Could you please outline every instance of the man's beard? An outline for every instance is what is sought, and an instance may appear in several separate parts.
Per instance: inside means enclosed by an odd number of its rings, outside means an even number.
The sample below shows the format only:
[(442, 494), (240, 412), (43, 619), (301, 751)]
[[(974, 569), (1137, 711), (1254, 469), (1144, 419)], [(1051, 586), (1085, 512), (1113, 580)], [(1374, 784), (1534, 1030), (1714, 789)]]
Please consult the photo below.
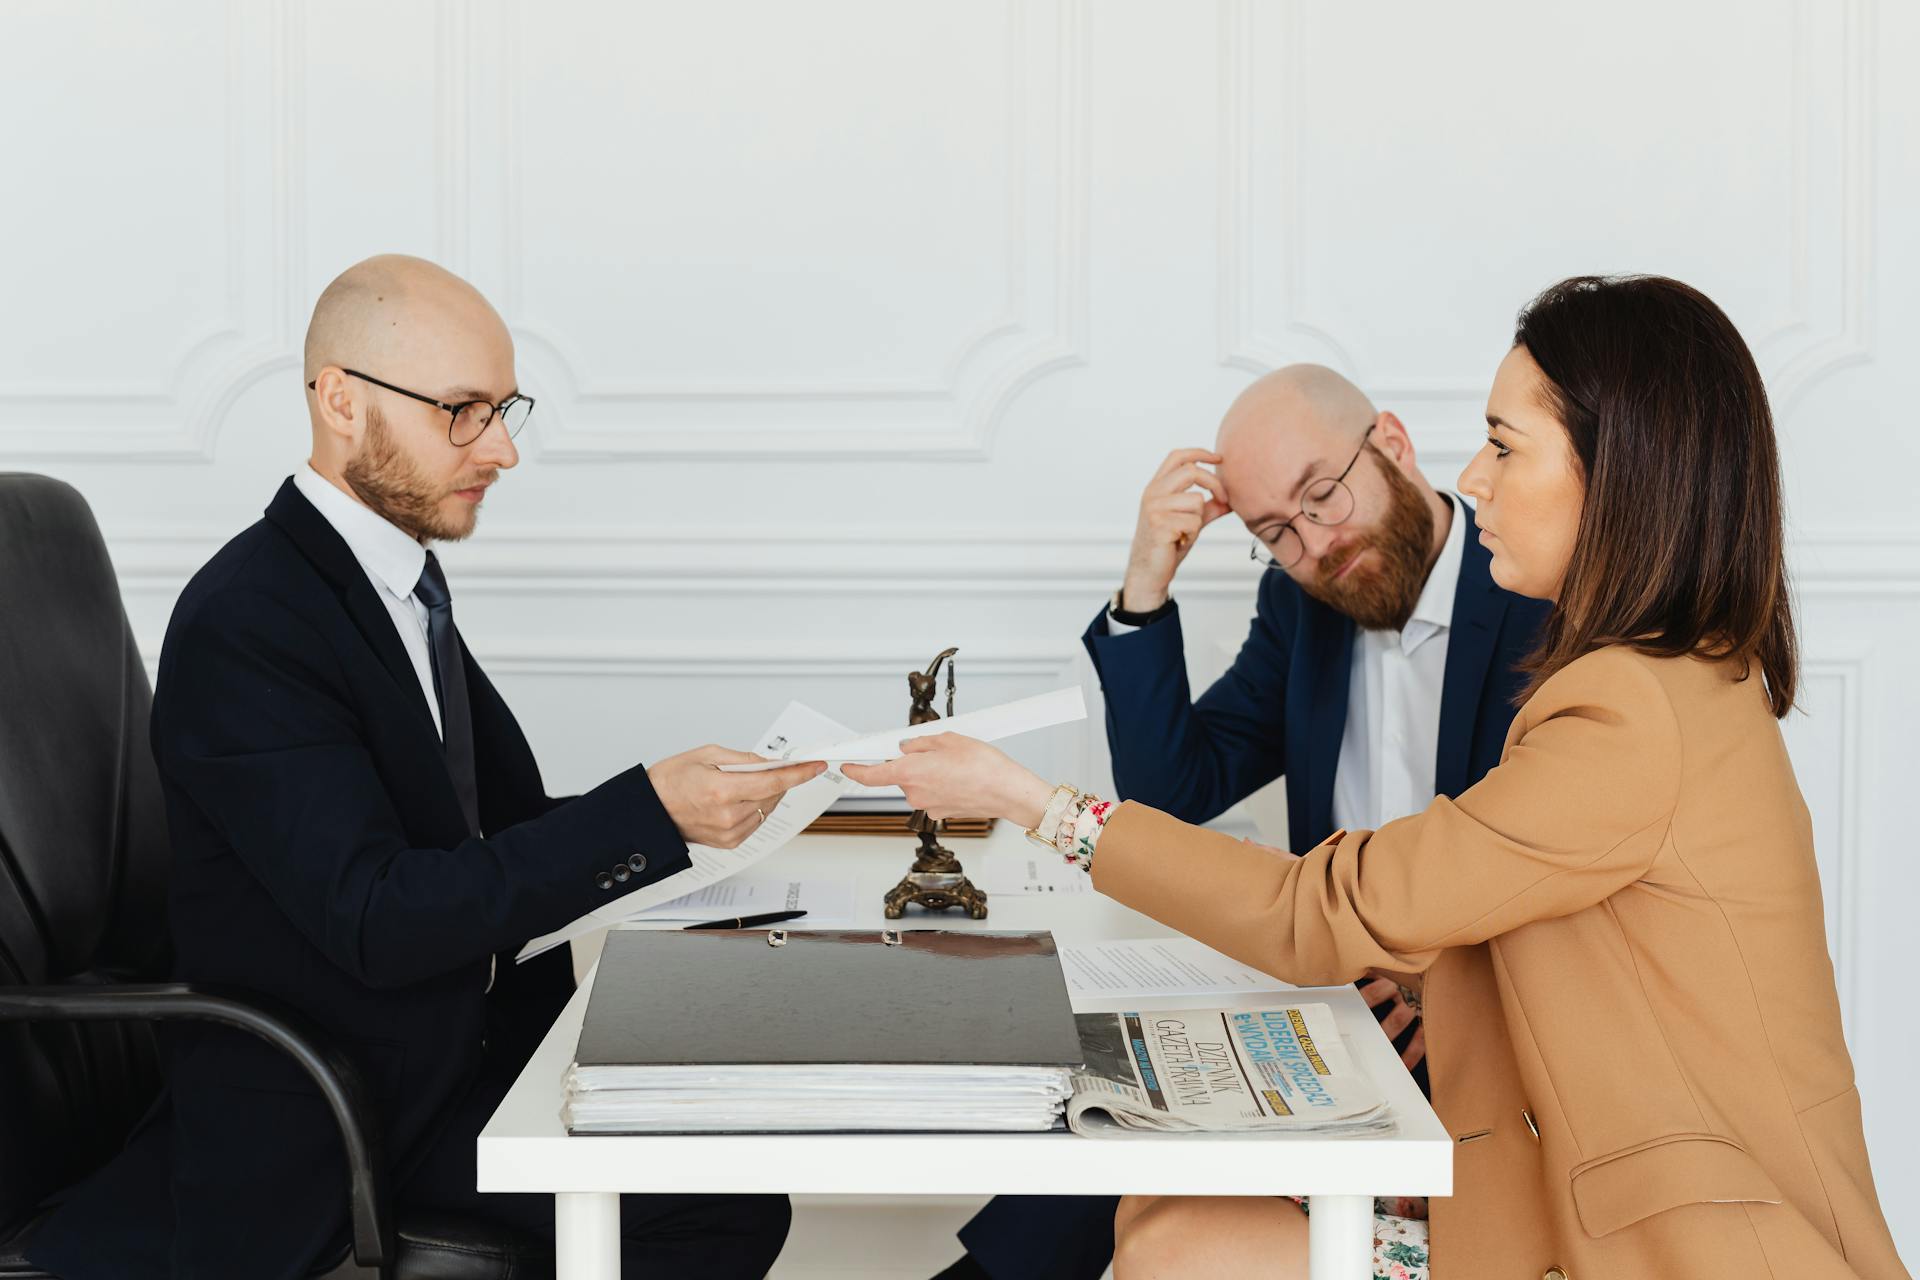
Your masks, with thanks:
[[(346, 465), (342, 475), (351, 489), (369, 508), (419, 541), (459, 541), (472, 533), (477, 523), (477, 506), (469, 511), (464, 522), (447, 518), (441, 513), (438, 502), (449, 494), (430, 483), (400, 449), (378, 408), (369, 406), (362, 448)], [(490, 482), (496, 473), (479, 474), (466, 488)]]
[[(1311, 580), (1299, 583), (1306, 592), (1354, 620), (1362, 629), (1398, 631), (1410, 620), (1425, 584), (1434, 528), (1434, 516), (1417, 488), (1391, 463), (1369, 445), (1367, 452), (1388, 486), (1388, 510), (1378, 524), (1349, 543), (1339, 561), (1323, 560)], [(1358, 567), (1345, 579), (1335, 581), (1335, 576), (1357, 556), (1370, 549), (1378, 552), (1378, 564)]]

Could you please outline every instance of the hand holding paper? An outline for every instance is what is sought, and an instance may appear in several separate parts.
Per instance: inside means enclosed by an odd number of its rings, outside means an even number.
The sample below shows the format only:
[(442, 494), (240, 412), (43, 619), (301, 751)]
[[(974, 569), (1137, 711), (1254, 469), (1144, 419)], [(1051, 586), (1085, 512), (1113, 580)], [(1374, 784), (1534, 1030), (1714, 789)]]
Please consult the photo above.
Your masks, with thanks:
[[(765, 822), (750, 814), (753, 829), (734, 848), (689, 841), (692, 868), (620, 897), (557, 930), (529, 941), (515, 958), (521, 962), (582, 935), (622, 922), (653, 907), (714, 884), (760, 861), (793, 838), (832, 804), (850, 785), (839, 772), (823, 772), (781, 794), (776, 804), (768, 807)], [(757, 743), (760, 755), (778, 754), (785, 744), (801, 734), (812, 740), (846, 733), (843, 727), (798, 702), (791, 703)], [(756, 773), (734, 778), (717, 771), (710, 760), (698, 763), (699, 772), (747, 787), (770, 786), (765, 774)], [(726, 753), (743, 758), (747, 753)]]
[[(994, 749), (970, 738), (943, 736), (956, 729), (997, 737), (1085, 718), (1081, 690), (1073, 688), (977, 712), (863, 738), (801, 703), (791, 703), (757, 743), (757, 754), (778, 759), (756, 760), (749, 754), (708, 747), (655, 765), (650, 778), (681, 761), (687, 765), (689, 790), (727, 845), (689, 838), (692, 868), (623, 896), (559, 929), (529, 942), (516, 958), (523, 961), (581, 935), (627, 920), (649, 908), (701, 889), (757, 863), (801, 831), (852, 786), (851, 771), (823, 770), (822, 760), (901, 758), (864, 771), (858, 781), (886, 785), (895, 778), (875, 779), (874, 770), (912, 770), (911, 763), (938, 757), (951, 761), (973, 747), (1004, 763), (1009, 780), (1027, 772)], [(747, 802), (721, 790), (703, 792), (692, 782), (701, 775), (739, 789), (742, 797), (765, 793), (778, 799), (765, 807), (765, 821), (749, 806), (742, 820), (738, 806)], [(825, 751), (793, 751), (786, 746), (795, 740), (835, 744)], [(1036, 821), (1051, 789), (1040, 783), (1039, 804), (1027, 818)], [(684, 834), (688, 829), (669, 801), (669, 811)], [(909, 800), (941, 817), (946, 813), (921, 804), (909, 790)]]
[(935, 818), (958, 816), (1005, 818), (1032, 829), (1041, 819), (1055, 787), (989, 744), (947, 731), (903, 741), (899, 758), (880, 765), (844, 765), (841, 770), (854, 781), (873, 786), (898, 785), (910, 804)]
[(818, 761), (784, 764), (775, 760), (773, 769), (743, 775), (722, 771), (726, 764), (763, 763), (755, 754), (708, 745), (663, 760), (649, 768), (648, 777), (675, 827), (687, 842), (731, 850), (744, 842), (776, 807), (787, 791), (820, 775), (827, 766)]

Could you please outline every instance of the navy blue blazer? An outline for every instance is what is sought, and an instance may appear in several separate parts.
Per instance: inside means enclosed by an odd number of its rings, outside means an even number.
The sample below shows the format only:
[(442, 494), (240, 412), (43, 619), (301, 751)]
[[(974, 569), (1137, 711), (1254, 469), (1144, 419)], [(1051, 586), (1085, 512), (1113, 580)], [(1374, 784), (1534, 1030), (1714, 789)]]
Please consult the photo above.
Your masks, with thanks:
[[(1104, 690), (1113, 773), (1118, 793), (1193, 823), (1208, 821), (1275, 778), (1285, 774), (1291, 849), (1309, 849), (1333, 832), (1334, 777), (1345, 727), (1355, 626), (1351, 619), (1305, 593), (1286, 573), (1268, 570), (1259, 587), (1256, 617), (1232, 666), (1196, 702), (1190, 695), (1177, 607), (1134, 633), (1110, 635), (1104, 608), (1082, 637)], [(1467, 524), (1448, 643), (1437, 742), (1435, 793), (1456, 797), (1498, 763), (1523, 680), (1513, 668), (1531, 650), (1549, 605), (1504, 591), (1490, 579), (1490, 554), (1479, 542), (1471, 508), (1460, 502), (1456, 508)]]
[[(293, 1004), (332, 1034), (364, 1071), (382, 1113), (387, 1160), (397, 1185), (480, 1069), (488, 1018), (518, 999), (551, 1012), (553, 991), (573, 983), (565, 947), (518, 968), (511, 958), (523, 943), (623, 894), (689, 867), (688, 850), (639, 765), (572, 800), (550, 799), (517, 721), (470, 653), (466, 654), (482, 837), (469, 835), (426, 698), (389, 614), (346, 544), (289, 480), (258, 522), (225, 546), (191, 581), (175, 606), (162, 653), (150, 725), (176, 858), (169, 906), (180, 979), (245, 987)], [(34, 1259), (69, 1280), (146, 1275), (295, 1277), (345, 1237), (345, 1174), (339, 1139), (321, 1099), (284, 1055), (241, 1033), (197, 1026), (172, 1038), (167, 1095), (123, 1156), (67, 1200), (35, 1240)], [(488, 994), (490, 958), (499, 953), (498, 982)], [(603, 889), (598, 880), (617, 866), (622, 879)]]

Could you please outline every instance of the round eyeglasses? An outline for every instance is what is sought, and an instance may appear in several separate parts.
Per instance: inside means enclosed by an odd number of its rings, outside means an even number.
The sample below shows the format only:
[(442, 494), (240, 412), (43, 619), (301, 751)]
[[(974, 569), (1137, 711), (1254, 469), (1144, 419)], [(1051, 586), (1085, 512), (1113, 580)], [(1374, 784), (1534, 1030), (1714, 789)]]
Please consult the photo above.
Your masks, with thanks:
[(1308, 482), (1304, 490), (1300, 512), (1268, 532), (1256, 536), (1249, 558), (1265, 567), (1286, 569), (1299, 562), (1305, 552), (1304, 541), (1293, 525), (1302, 517), (1319, 526), (1337, 526), (1351, 517), (1355, 506), (1354, 495), (1345, 482), (1366, 447), (1375, 425), (1370, 423), (1354, 455), (1338, 476), (1317, 478)]
[[(343, 367), (341, 372), (371, 384), (434, 406), (449, 413), (448, 439), (456, 447), (464, 447), (476, 442), (498, 416), (505, 428), (509, 439), (515, 438), (530, 416), (536, 400), (516, 392), (497, 404), (483, 399), (451, 403), (394, 385), (361, 372)], [(317, 380), (307, 383), (308, 390), (315, 389)]]

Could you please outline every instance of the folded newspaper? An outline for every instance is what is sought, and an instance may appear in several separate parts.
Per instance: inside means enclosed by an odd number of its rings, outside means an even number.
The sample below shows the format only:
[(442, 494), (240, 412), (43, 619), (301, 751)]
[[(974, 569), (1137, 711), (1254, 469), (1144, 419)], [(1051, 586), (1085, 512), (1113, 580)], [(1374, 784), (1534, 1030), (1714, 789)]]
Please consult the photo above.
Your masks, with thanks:
[(1241, 1009), (1187, 1009), (1075, 1015), (1086, 1067), (1075, 1072), (1065, 1118), (1072, 1131), (1089, 1136), (1112, 1136), (1128, 1132), (1247, 1134), (1295, 1133), (1328, 1136), (1380, 1132), (1394, 1127), (1387, 1105), (1371, 1081), (1351, 1062), (1328, 1005), (1305, 1004)]

